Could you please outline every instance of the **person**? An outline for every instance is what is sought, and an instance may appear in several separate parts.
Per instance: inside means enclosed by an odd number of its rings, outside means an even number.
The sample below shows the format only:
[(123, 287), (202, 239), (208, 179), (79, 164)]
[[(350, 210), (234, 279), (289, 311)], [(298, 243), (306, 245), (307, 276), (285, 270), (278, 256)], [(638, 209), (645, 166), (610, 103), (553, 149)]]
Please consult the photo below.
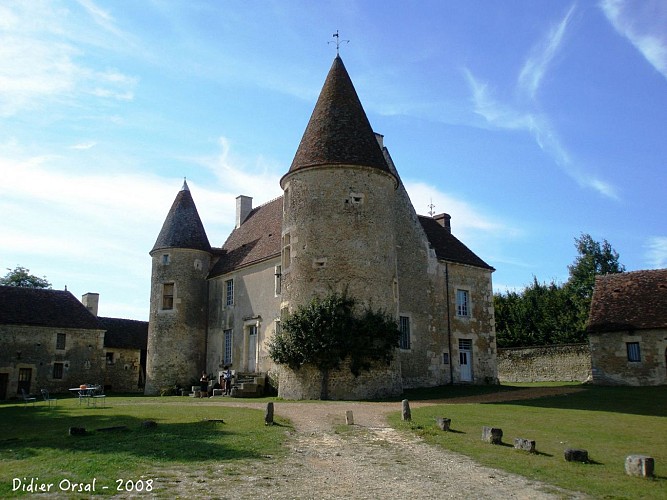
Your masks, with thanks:
[(208, 385), (209, 379), (207, 374), (204, 370), (200, 379), (200, 396), (201, 398), (206, 397), (208, 397)]
[(224, 381), (225, 395), (230, 395), (231, 393), (232, 374), (230, 369), (229, 366), (225, 366), (223, 375)]

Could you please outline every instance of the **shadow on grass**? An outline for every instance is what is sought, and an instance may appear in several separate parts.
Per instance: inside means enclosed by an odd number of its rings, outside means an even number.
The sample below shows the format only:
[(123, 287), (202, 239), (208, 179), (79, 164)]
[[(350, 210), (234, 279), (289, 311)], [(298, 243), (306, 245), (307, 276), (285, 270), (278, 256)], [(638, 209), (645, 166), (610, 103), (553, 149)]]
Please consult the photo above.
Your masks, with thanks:
[(582, 386), (583, 391), (562, 395), (557, 395), (525, 400), (519, 400), (484, 404), (494, 404), (513, 405), (540, 408), (598, 411), (650, 416), (667, 417), (667, 386), (639, 387), (620, 387), (590, 386)]
[[(244, 445), (249, 436), (227, 430), (229, 425), (200, 421), (181, 423), (161, 423), (160, 418), (154, 418), (158, 425), (152, 428), (141, 426), (148, 419), (126, 415), (106, 415), (101, 412), (83, 415), (72, 415), (66, 410), (36, 408), (34, 412), (18, 407), (2, 408), (2, 420), (14, 425), (0, 425), (0, 430), (6, 437), (0, 443), (0, 454), (10, 451), (14, 458), (26, 458), (38, 454), (40, 450), (51, 449), (69, 453), (92, 452), (99, 454), (124, 454), (151, 460), (186, 462), (208, 461), (214, 458), (219, 461), (261, 458), (262, 454)], [(85, 436), (69, 436), (69, 427), (86, 428)], [(114, 430), (103, 430), (116, 427)]]

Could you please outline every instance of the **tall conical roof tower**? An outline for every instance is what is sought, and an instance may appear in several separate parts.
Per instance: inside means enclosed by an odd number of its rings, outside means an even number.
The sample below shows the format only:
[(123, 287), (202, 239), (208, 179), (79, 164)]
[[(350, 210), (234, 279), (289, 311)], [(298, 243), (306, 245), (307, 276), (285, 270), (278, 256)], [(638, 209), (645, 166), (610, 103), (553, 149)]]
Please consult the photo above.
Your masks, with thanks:
[(352, 165), (368, 167), (391, 173), (353, 84), (340, 56), (336, 56), (333, 62), (290, 168), (288, 174), (314, 167), (338, 165)]
[(184, 180), (183, 186), (181, 190), (177, 195), (165, 220), (151, 252), (162, 249), (171, 248), (184, 248), (207, 251), (212, 250), (203, 225), (186, 181)]
[(177, 195), (167, 216), (151, 253), (152, 261), (151, 294), (146, 369), (146, 379), (145, 394), (158, 394), (161, 388), (176, 384), (187, 386), (192, 378), (197, 379), (205, 366), (208, 287), (206, 278), (211, 265), (211, 247), (187, 184), (186, 181)]

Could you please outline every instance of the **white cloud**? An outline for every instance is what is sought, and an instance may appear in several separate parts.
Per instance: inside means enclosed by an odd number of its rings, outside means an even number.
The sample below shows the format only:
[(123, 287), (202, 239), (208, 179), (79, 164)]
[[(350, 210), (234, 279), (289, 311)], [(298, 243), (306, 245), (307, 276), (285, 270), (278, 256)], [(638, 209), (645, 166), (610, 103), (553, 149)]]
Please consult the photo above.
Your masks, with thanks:
[(616, 31), (630, 42), (642, 55), (663, 77), (667, 78), (667, 4), (662, 0), (643, 0), (639, 2), (634, 2), (626, 0), (602, 0), (599, 5), (607, 18)]
[(544, 39), (537, 45), (533, 49), (531, 54), (526, 61), (520, 72), (518, 80), (519, 88), (527, 92), (530, 97), (534, 98), (543, 78), (560, 46), (563, 40), (568, 25), (575, 9), (574, 5), (572, 5), (563, 19), (551, 28)]
[(667, 236), (657, 236), (655, 237), (649, 238), (645, 246), (648, 249), (645, 255), (650, 268), (663, 268), (667, 267)]

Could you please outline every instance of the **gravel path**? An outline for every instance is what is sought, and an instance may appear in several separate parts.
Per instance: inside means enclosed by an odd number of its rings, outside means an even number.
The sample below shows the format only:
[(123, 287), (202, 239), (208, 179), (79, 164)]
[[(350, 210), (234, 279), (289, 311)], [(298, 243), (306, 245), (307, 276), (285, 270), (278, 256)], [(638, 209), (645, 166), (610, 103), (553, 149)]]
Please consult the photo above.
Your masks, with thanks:
[[(400, 403), (338, 402), (316, 403), (275, 403), (275, 415), (291, 420), (295, 429), (288, 434), (289, 456), (284, 459), (268, 458), (236, 466), (221, 465), (219, 470), (211, 470), (204, 475), (194, 471), (166, 471), (158, 481), (160, 491), (170, 497), (256, 499), (316, 499), (321, 500), (339, 498), (370, 499), (399, 499), (403, 498), (428, 499), (464, 498), (529, 499), (584, 498), (583, 495), (568, 492), (515, 475), (481, 466), (464, 456), (426, 444), (421, 439), (400, 433), (386, 425), (386, 413), (400, 410)], [(480, 401), (489, 400), (530, 398), (549, 393), (562, 393), (565, 388), (546, 388), (536, 394), (534, 388), (502, 395), (496, 394), (475, 398)], [(265, 408), (266, 404), (224, 399), (219, 405)], [(346, 410), (352, 410), (355, 424), (339, 434), (334, 429), (336, 425), (345, 423)], [(410, 402), (412, 408), (437, 402)], [(460, 402), (472, 402), (469, 397)], [(448, 403), (457, 402), (449, 398)]]

